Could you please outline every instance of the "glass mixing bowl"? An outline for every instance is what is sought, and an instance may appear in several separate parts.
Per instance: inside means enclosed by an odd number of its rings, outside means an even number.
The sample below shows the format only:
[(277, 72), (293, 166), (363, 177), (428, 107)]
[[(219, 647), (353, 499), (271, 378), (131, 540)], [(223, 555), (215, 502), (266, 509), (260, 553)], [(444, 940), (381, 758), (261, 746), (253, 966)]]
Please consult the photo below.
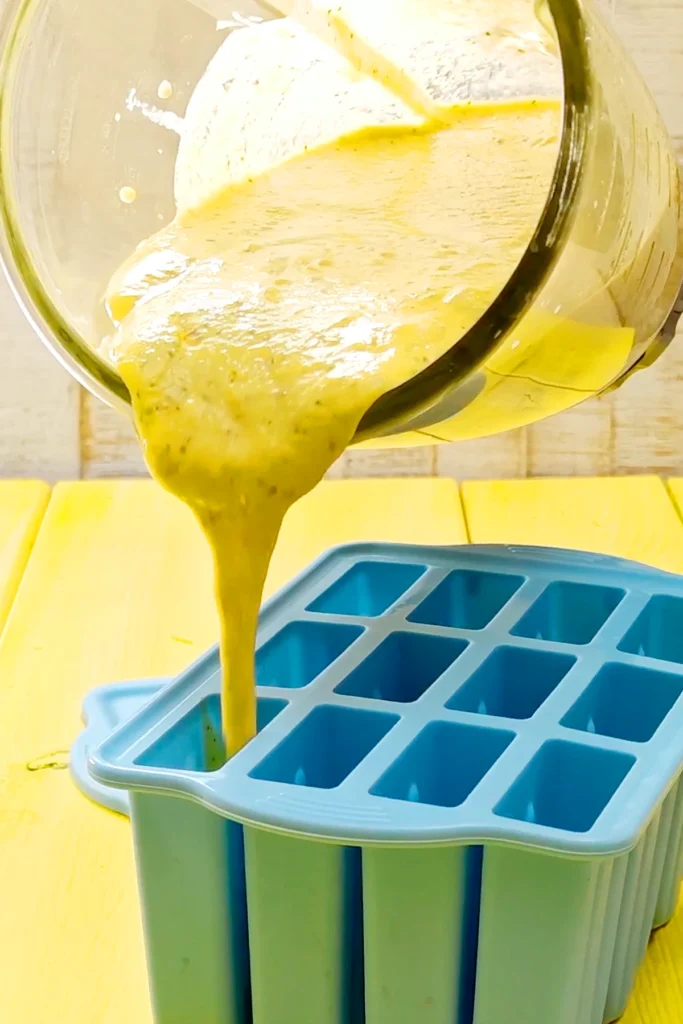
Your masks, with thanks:
[[(564, 76), (563, 132), (554, 177), (543, 216), (521, 262), (501, 293), (473, 328), (425, 371), (379, 400), (364, 417), (355, 440), (374, 444), (428, 443), (486, 435), (530, 423), (621, 383), (633, 369), (653, 361), (673, 335), (683, 272), (680, 179), (670, 143), (655, 106), (641, 78), (591, 0), (537, 0), (555, 23)], [(107, 329), (100, 301), (111, 272), (139, 242), (174, 216), (173, 173), (179, 121), (193, 89), (226, 30), (267, 12), (241, 0), (239, 15), (227, 14), (223, 0), (17, 0), (5, 0), (0, 17), (0, 253), (15, 294), (42, 340), (81, 383), (109, 403), (131, 411), (124, 381), (98, 354), (98, 342)], [(164, 81), (172, 83), (173, 95), (160, 105), (156, 93)], [(120, 196), (121, 187), (137, 190), (137, 201), (127, 205)]]

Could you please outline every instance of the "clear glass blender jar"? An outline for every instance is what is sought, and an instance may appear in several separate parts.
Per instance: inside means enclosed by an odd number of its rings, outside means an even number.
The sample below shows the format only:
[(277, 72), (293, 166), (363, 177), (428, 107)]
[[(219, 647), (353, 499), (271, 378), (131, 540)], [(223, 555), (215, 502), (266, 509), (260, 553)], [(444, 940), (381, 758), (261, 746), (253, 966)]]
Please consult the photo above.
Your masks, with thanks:
[[(361, 422), (356, 441), (374, 444), (430, 443), (483, 436), (531, 423), (620, 384), (636, 369), (653, 362), (674, 335), (683, 277), (681, 181), (669, 140), (649, 91), (592, 0), (546, 0), (558, 41), (564, 81), (563, 129), (556, 168), (543, 216), (516, 271), (478, 322), (429, 368), (376, 402)], [(217, 33), (266, 14), (263, 8), (240, 0), (239, 16), (220, 0), (121, 0), (116, 4), (87, 0), (5, 0), (0, 21), (0, 256), (17, 297), (42, 340), (81, 383), (107, 402), (131, 410), (125, 383), (97, 351), (105, 330), (101, 298), (107, 278), (132, 249), (174, 215), (173, 174), (177, 143), (173, 130), (218, 44)], [(173, 81), (173, 95), (158, 110), (153, 101), (161, 81)], [(118, 196), (122, 185), (140, 189), (137, 202), (127, 205)]]

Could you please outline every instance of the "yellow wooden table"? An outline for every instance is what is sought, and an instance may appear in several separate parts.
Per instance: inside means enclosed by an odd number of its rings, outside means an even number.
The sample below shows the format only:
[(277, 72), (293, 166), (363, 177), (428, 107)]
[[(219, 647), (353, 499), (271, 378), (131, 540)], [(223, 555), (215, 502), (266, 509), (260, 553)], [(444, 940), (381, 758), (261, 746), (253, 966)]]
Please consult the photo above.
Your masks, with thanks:
[[(216, 628), (208, 553), (189, 512), (149, 481), (63, 484), (50, 494), (44, 484), (0, 483), (0, 933), (0, 1024), (151, 1024), (128, 822), (96, 807), (75, 791), (66, 769), (69, 747), (80, 727), (81, 698), (92, 686), (106, 681), (176, 672), (214, 641)], [(324, 484), (290, 514), (277, 550), (268, 584), (271, 592), (328, 546), (361, 538), (429, 543), (516, 542), (558, 545), (613, 553), (683, 572), (683, 481), (666, 484), (654, 478), (625, 478), (617, 480), (531, 481), (464, 484), (461, 490), (450, 480), (341, 481)], [(683, 910), (654, 937), (624, 1024), (683, 1024)]]

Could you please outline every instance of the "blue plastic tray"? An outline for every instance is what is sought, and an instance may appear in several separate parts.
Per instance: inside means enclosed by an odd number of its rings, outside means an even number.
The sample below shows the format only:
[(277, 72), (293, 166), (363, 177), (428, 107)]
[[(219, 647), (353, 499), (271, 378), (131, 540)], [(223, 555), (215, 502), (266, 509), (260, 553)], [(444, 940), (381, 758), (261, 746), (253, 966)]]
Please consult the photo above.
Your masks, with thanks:
[[(268, 604), (262, 615), (257, 654), (260, 735), (226, 765), (221, 758), (218, 657), (215, 649), (158, 693), (90, 756), (94, 795), (112, 805), (107, 786), (130, 790), (157, 1018), (163, 1024), (242, 1023), (253, 1013), (255, 1024), (389, 1024), (548, 1024), (592, 1024), (621, 1014), (652, 928), (671, 917), (682, 871), (683, 793), (679, 784), (683, 747), (683, 580), (631, 563), (578, 553), (516, 548), (431, 548), (360, 545), (331, 552)], [(212, 876), (205, 906), (238, 929), (219, 941), (214, 918), (207, 947), (233, 966), (230, 984), (205, 1004), (208, 981), (171, 985), (168, 970), (201, 932), (191, 880)], [(93, 731), (113, 725), (114, 690), (91, 698)], [(182, 836), (184, 869), (159, 890), (160, 865)], [(338, 896), (324, 917), (334, 945), (318, 936), (322, 877)], [(151, 683), (142, 691), (121, 693), (120, 718), (153, 693)], [(247, 895), (252, 968), (245, 961), (247, 909)], [(170, 942), (170, 921), (184, 919), (184, 929)], [(307, 886), (315, 878), (315, 899), (307, 908)], [(300, 993), (316, 979), (309, 1006)], [(224, 858), (215, 877), (216, 842)], [(241, 826), (246, 826), (246, 877)]]

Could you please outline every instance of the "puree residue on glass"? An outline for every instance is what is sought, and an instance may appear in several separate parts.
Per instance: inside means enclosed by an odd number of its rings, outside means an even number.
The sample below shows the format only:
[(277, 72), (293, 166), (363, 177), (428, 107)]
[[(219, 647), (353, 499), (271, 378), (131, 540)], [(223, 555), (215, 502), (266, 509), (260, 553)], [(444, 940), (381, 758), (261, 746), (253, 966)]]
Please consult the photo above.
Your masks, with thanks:
[(361, 417), (379, 396), (405, 381), (451, 347), (485, 310), (517, 265), (541, 216), (556, 160), (560, 101), (539, 99), (453, 108), (447, 121), (370, 126), (305, 150), (258, 174), (227, 185), (191, 209), (183, 208), (169, 226), (142, 244), (111, 280), (106, 304), (116, 329), (106, 348), (130, 390), (137, 426), (153, 476), (191, 507), (208, 537), (214, 556), (221, 626), (222, 716), (227, 756), (235, 754), (256, 732), (254, 649), (259, 607), (269, 562), (286, 509), (318, 482), (351, 441)]

